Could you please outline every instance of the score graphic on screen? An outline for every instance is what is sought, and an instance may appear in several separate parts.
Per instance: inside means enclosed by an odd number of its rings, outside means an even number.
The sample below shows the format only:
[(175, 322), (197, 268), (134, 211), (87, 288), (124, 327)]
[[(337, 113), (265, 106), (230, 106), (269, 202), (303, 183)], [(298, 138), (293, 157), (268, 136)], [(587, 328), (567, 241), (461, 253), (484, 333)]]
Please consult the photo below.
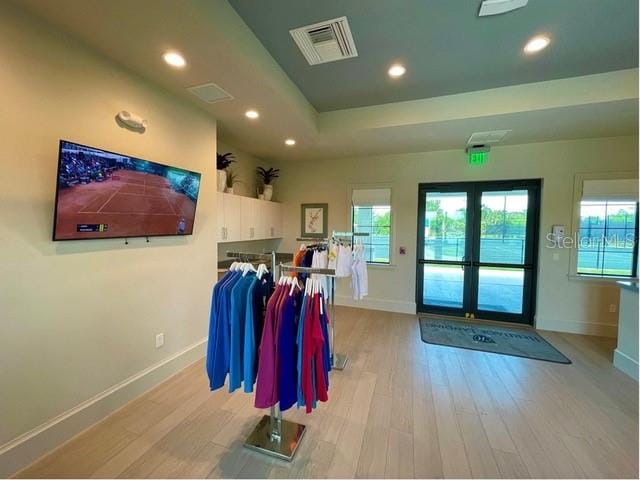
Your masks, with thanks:
[(81, 233), (82, 232), (104, 232), (108, 231), (108, 225), (104, 224), (78, 224), (77, 227), (77, 232)]
[(53, 239), (60, 240), (186, 235), (192, 235), (201, 175), (195, 172), (156, 163), (65, 141), (60, 141), (56, 202), (56, 210)]

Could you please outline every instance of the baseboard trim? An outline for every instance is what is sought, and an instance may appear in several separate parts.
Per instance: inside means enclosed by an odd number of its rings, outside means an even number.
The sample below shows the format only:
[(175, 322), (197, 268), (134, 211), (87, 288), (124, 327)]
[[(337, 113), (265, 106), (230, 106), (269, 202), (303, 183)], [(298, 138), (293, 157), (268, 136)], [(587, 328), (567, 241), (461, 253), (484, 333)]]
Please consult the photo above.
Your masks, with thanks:
[(613, 324), (605, 324), (590, 322), (564, 321), (555, 319), (548, 319), (537, 317), (535, 324), (535, 328), (541, 330), (546, 330), (559, 332), (598, 336), (610, 337), (614, 338), (617, 337), (617, 325)]
[(366, 297), (361, 300), (355, 300), (349, 296), (341, 296), (337, 295), (335, 298), (336, 305), (367, 309), (397, 313), (416, 314), (416, 306), (415, 302), (405, 302), (390, 300), (370, 298)]
[(639, 363), (635, 360), (629, 356), (625, 354), (616, 348), (614, 351), (614, 356), (613, 360), (614, 366), (629, 376), (637, 381), (639, 380)]
[(0, 447), (0, 478), (7, 478), (29, 465), (39, 458), (53, 450), (117, 410), (129, 402), (203, 357), (205, 352), (204, 347), (208, 338), (203, 338), (165, 359), (139, 372), (27, 432)]

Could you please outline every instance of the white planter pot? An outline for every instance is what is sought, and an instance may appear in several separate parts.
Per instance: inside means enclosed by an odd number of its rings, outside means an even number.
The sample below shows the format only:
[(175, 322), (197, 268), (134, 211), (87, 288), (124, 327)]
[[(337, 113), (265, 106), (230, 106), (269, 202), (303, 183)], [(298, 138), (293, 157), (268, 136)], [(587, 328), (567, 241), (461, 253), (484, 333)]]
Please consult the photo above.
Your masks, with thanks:
[(227, 188), (226, 188), (225, 192), (229, 194), (234, 194), (234, 189), (233, 187), (229, 187)]
[(266, 201), (270, 201), (273, 195), (273, 186), (271, 185), (264, 185), (263, 194), (264, 194), (264, 198)]
[(227, 174), (226, 170), (217, 170), (217, 191), (220, 192), (225, 192), (226, 184)]

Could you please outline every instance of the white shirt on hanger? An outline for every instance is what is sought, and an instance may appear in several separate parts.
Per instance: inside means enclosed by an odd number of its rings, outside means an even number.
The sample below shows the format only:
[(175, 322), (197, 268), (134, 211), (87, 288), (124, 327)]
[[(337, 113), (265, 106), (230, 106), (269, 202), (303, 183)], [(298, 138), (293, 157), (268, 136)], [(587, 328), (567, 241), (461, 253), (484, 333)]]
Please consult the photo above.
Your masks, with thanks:
[(338, 252), (336, 264), (336, 277), (347, 277), (351, 276), (352, 254), (351, 247), (343, 245), (338, 245)]
[(354, 300), (360, 300), (368, 295), (368, 283), (367, 264), (364, 258), (364, 246), (360, 244), (354, 245), (353, 260), (351, 268), (352, 274), (352, 292)]

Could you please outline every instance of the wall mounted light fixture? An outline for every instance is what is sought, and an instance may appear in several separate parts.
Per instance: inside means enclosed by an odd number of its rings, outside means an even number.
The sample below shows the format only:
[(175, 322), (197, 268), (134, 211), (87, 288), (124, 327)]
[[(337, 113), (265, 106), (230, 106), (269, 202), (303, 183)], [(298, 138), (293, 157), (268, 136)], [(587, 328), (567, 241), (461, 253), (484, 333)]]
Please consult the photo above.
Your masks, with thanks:
[(146, 130), (148, 124), (147, 120), (131, 112), (127, 111), (121, 111), (116, 116), (118, 120), (127, 126), (132, 128), (136, 130)]

